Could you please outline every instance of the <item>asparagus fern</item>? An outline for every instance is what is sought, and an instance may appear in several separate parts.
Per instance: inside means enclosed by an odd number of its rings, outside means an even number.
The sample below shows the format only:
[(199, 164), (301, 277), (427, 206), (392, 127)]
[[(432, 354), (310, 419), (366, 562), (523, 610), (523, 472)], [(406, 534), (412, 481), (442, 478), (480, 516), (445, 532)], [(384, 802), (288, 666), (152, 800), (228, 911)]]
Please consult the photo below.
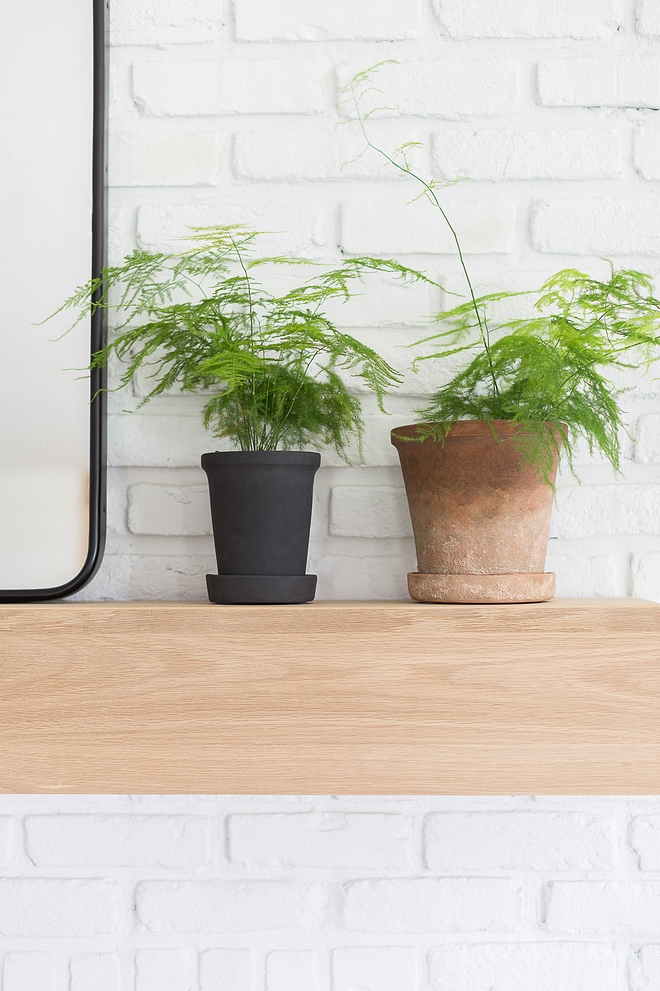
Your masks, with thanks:
[(372, 140), (367, 122), (379, 108), (365, 109), (367, 97), (379, 92), (373, 80), (382, 63), (356, 75), (343, 91), (346, 114), (358, 127), (366, 147), (382, 156), (384, 163), (413, 180), (451, 234), (467, 289), (467, 301), (436, 316), (442, 329), (410, 346), (434, 345), (431, 352), (415, 360), (414, 368), (427, 359), (445, 360), (457, 354), (466, 356), (466, 363), (446, 384), (433, 393), (428, 404), (417, 411), (422, 426), (417, 439), (434, 438), (443, 441), (452, 423), (461, 419), (508, 420), (520, 422), (519, 444), (522, 461), (540, 470), (547, 479), (560, 443), (572, 468), (576, 441), (585, 437), (591, 452), (599, 449), (618, 471), (620, 462), (620, 438), (623, 416), (620, 403), (623, 390), (617, 388), (610, 377), (617, 369), (646, 367), (660, 355), (660, 301), (655, 297), (650, 277), (635, 270), (612, 271), (609, 279), (602, 282), (574, 269), (564, 269), (548, 279), (535, 296), (536, 317), (492, 322), (492, 306), (523, 294), (509, 291), (476, 296), (458, 234), (437, 193), (443, 184), (422, 177), (410, 166), (407, 144), (391, 155)]
[(242, 450), (298, 449), (308, 444), (330, 444), (347, 461), (347, 444), (354, 434), (361, 438), (363, 421), (360, 401), (344, 381), (352, 375), (374, 392), (381, 410), (386, 390), (400, 381), (399, 373), (370, 348), (351, 335), (339, 331), (322, 310), (330, 300), (350, 300), (355, 282), (369, 271), (384, 272), (401, 279), (431, 279), (392, 260), (354, 257), (281, 295), (273, 295), (258, 281), (259, 270), (266, 266), (300, 266), (301, 260), (284, 257), (252, 257), (258, 233), (240, 226), (199, 228), (191, 234), (192, 248), (175, 255), (136, 250), (118, 266), (106, 268), (99, 278), (79, 288), (62, 306), (77, 309), (80, 314), (102, 308), (122, 315), (113, 341), (93, 356), (93, 366), (104, 366), (113, 356), (126, 365), (120, 383), (128, 386), (140, 368), (147, 368), (154, 384), (139, 406), (178, 384), (184, 391), (209, 393), (202, 412), (204, 424), (216, 437), (228, 437)]

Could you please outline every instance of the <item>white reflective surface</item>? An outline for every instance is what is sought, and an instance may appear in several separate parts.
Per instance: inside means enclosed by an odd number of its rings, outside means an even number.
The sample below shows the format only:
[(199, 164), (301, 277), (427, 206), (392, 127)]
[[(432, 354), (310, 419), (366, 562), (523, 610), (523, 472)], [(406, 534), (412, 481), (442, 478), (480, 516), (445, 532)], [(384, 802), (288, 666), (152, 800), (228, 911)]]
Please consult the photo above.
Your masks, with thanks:
[(71, 322), (70, 314), (37, 327), (78, 285), (90, 279), (91, 257), (93, 81), (92, 0), (22, 0), (4, 4), (0, 45), (0, 119), (3, 131), (0, 164), (0, 215), (3, 221), (0, 242), (0, 589), (43, 589), (66, 583), (77, 575), (85, 560), (88, 545), (89, 383), (85, 369), (89, 361), (89, 323), (86, 319), (72, 332), (58, 339)]

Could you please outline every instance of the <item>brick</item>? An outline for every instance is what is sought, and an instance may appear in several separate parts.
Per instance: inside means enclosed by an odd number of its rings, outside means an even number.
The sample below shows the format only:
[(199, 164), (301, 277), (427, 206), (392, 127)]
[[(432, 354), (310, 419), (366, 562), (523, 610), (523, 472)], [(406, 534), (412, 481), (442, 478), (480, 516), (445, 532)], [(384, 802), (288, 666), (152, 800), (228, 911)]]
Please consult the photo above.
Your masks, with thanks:
[(112, 953), (88, 953), (73, 955), (70, 960), (71, 982), (71, 991), (119, 991), (119, 961), (117, 955)]
[(660, 553), (640, 553), (632, 555), (630, 567), (631, 575), (631, 594), (635, 597), (660, 602)]
[(482, 130), (478, 131), (441, 131), (434, 136), (433, 151), (434, 174), (440, 179), (451, 180), (463, 174), (474, 180), (518, 180), (541, 179), (579, 180), (617, 177), (621, 174), (622, 160), (620, 139), (615, 131), (582, 128), (561, 130), (525, 131)]
[(266, 960), (266, 991), (317, 991), (320, 986), (318, 975), (318, 964), (316, 956), (312, 951), (281, 950), (268, 953)]
[(660, 11), (655, 0), (639, 0), (636, 11), (636, 29), (638, 33), (649, 36), (656, 37), (660, 35)]
[(408, 572), (416, 570), (415, 557), (411, 538), (409, 554), (389, 555), (371, 555), (359, 551), (353, 555), (324, 553), (319, 561), (309, 570), (318, 572), (317, 599), (404, 600), (408, 597), (406, 578)]
[(87, 865), (193, 867), (207, 863), (209, 858), (209, 825), (207, 821), (184, 817), (129, 815), (69, 815), (61, 814), (28, 816), (25, 821), (28, 855), (36, 866), (83, 866)]
[(655, 933), (660, 926), (660, 881), (556, 881), (548, 885), (547, 929), (552, 932), (579, 933), (628, 933), (632, 932)]
[(254, 967), (251, 952), (245, 949), (213, 949), (202, 952), (200, 959), (200, 991), (252, 991), (255, 987)]
[(200, 417), (180, 415), (154, 415), (141, 412), (134, 414), (108, 416), (108, 464), (115, 466), (199, 467), (202, 452), (213, 450), (221, 445), (204, 430)]
[(231, 198), (175, 204), (150, 204), (139, 207), (137, 217), (137, 233), (140, 246), (171, 253), (180, 251), (185, 245), (179, 239), (184, 237), (188, 228), (218, 225), (241, 224), (258, 231), (268, 230), (257, 242), (257, 253), (262, 256), (289, 254), (310, 256), (315, 247), (324, 245), (328, 239), (324, 210), (321, 204), (306, 202), (304, 198), (285, 195), (264, 197), (251, 193), (243, 197), (234, 194)]
[(431, 952), (429, 962), (431, 991), (531, 991), (566, 991), (569, 987), (586, 991), (617, 991), (618, 987), (616, 950), (613, 946), (605, 944), (551, 943), (498, 943), (494, 944), (469, 944), (441, 946)]
[(630, 841), (634, 852), (638, 855), (640, 868), (644, 870), (660, 870), (660, 816), (640, 816), (632, 819), (630, 830)]
[(521, 870), (592, 870), (611, 869), (614, 865), (612, 822), (586, 813), (544, 812), (463, 812), (433, 814), (427, 817), (425, 825), (425, 850), (427, 866), (433, 871), (490, 870), (510, 869)]
[(324, 73), (319, 63), (311, 59), (279, 59), (166, 62), (136, 62), (133, 66), (133, 98), (142, 115), (159, 117), (180, 116), (190, 117), (241, 114), (305, 114), (321, 112), (325, 106)]
[(362, 486), (336, 486), (332, 488), (330, 500), (330, 519), (329, 532), (334, 536), (378, 538), (391, 538), (411, 536), (412, 531), (405, 489), (386, 486)]
[(320, 885), (313, 883), (277, 881), (263, 881), (223, 882), (219, 881), (159, 882), (141, 882), (137, 888), (136, 902), (138, 918), (145, 931), (162, 933), (177, 932), (244, 932), (298, 928), (316, 923), (325, 902), (324, 891)]
[[(341, 219), (341, 246), (345, 252), (356, 254), (397, 255), (410, 254), (455, 254), (456, 250), (454, 239), (438, 211), (425, 199), (412, 202), (397, 202), (390, 196), (380, 199), (363, 197), (359, 200), (344, 204)], [(516, 223), (516, 207), (511, 201), (453, 202), (444, 207), (458, 234), (464, 254), (502, 254), (512, 250)]]
[[(385, 328), (400, 332), (386, 335), (378, 333), (370, 343), (380, 353), (392, 343), (390, 363), (404, 373), (409, 358), (397, 345), (409, 343), (416, 336), (427, 332), (428, 315), (440, 308), (439, 290), (422, 282), (409, 282), (376, 272), (365, 272), (362, 278), (352, 283), (351, 291), (354, 295), (346, 302), (340, 299), (331, 300), (323, 306), (323, 311), (335, 326), (353, 331), (358, 328)], [(304, 280), (299, 277), (282, 288), (283, 292), (299, 284)], [(381, 416), (381, 428), (385, 423), (385, 432), (388, 432), (387, 421)], [(414, 326), (414, 331), (403, 330)], [(312, 278), (319, 271), (310, 273)], [(363, 341), (365, 335), (359, 335)]]
[(546, 3), (531, 3), (522, 5), (516, 0), (434, 0), (441, 26), (453, 38), (573, 38), (577, 39), (600, 38), (620, 29), (623, 21), (624, 9), (621, 0), (552, 0)]
[(649, 413), (638, 417), (634, 449), (634, 461), (643, 464), (660, 464), (660, 413)]
[(259, 0), (235, 0), (234, 8), (236, 39), (243, 41), (285, 40), (302, 41), (348, 40), (376, 40), (391, 41), (419, 37), (422, 25), (422, 8), (420, 0), (413, 0), (403, 5), (394, 0), (362, 0), (358, 3), (347, 0), (335, 0), (330, 4), (322, 0), (271, 0), (266, 6)]
[(128, 486), (128, 528), (132, 534), (152, 534), (170, 536), (180, 535), (184, 536), (207, 535), (212, 532), (211, 526), (208, 487), (204, 485), (169, 486), (144, 483)]
[(232, 862), (249, 866), (342, 868), (357, 867), (364, 869), (379, 868), (404, 869), (411, 866), (411, 825), (408, 817), (392, 814), (327, 812), (295, 814), (237, 814), (228, 818), (229, 858)]
[(241, 179), (274, 181), (279, 180), (293, 181), (300, 180), (335, 179), (339, 176), (342, 164), (350, 156), (344, 156), (337, 133), (298, 131), (278, 131), (244, 132), (236, 135), (234, 144), (233, 169), (235, 176)]
[(498, 930), (502, 931), (521, 928), (523, 921), (523, 891), (520, 883), (513, 880), (494, 878), (414, 878), (406, 879), (368, 880), (351, 882), (346, 888), (344, 912), (344, 928), (360, 932), (411, 933)]
[[(234, 137), (233, 170), (236, 178), (263, 181), (325, 181), (361, 178), (400, 179), (402, 174), (374, 150), (366, 147), (363, 138), (352, 129), (337, 127), (333, 130), (267, 130), (241, 132)], [(408, 131), (394, 136), (391, 131), (372, 134), (372, 140), (393, 158), (397, 150), (406, 142), (419, 140), (419, 134)], [(408, 153), (408, 162), (418, 168), (424, 168), (424, 151), (412, 147)]]
[(140, 950), (135, 955), (135, 991), (190, 991), (192, 978), (190, 954), (185, 950), (179, 949), (157, 949), (155, 950)]
[(115, 132), (110, 138), (109, 171), (109, 186), (211, 186), (218, 184), (222, 144), (219, 135), (209, 132), (199, 132), (158, 134), (133, 132)]
[(334, 949), (331, 956), (332, 976), (332, 991), (353, 991), (358, 988), (362, 991), (417, 991), (419, 978), (415, 948), (409, 947), (347, 947)]
[(10, 816), (0, 816), (0, 864), (5, 865), (10, 863), (19, 843), (18, 822)]
[(617, 571), (617, 560), (611, 555), (597, 555), (590, 557), (578, 554), (556, 555), (551, 542), (546, 563), (546, 570), (555, 572), (557, 577), (557, 596), (561, 598), (588, 597), (600, 596), (614, 597), (623, 593), (620, 587), (620, 577)]
[(575, 538), (619, 534), (643, 534), (660, 533), (660, 504), (655, 485), (632, 485), (620, 484), (568, 486), (558, 489), (551, 524), (551, 536), (562, 538)]
[(110, 28), (112, 45), (191, 44), (209, 42), (215, 39), (222, 24), (220, 0), (143, 0), (138, 4), (130, 0), (112, 0)]
[(69, 991), (69, 974), (67, 957), (60, 953), (10, 953), (4, 958), (2, 991)]
[(634, 948), (630, 954), (628, 967), (629, 975), (629, 991), (653, 991), (660, 986), (660, 947), (656, 944)]
[(536, 206), (532, 221), (532, 237), (535, 248), (546, 253), (583, 255), (588, 254), (645, 255), (654, 256), (660, 253), (660, 205), (656, 199), (647, 198), (641, 199), (586, 198), (566, 200), (540, 201)]
[[(373, 78), (373, 91), (364, 94), (362, 112), (382, 116), (397, 114), (458, 120), (468, 117), (498, 116), (516, 109), (519, 95), (518, 65), (515, 61), (502, 58), (462, 58), (444, 57), (433, 60), (418, 59), (414, 61), (382, 65)], [(356, 116), (349, 95), (343, 91), (357, 73), (364, 70), (364, 63), (341, 67), (339, 71), (339, 85), (343, 93), (341, 100), (342, 110), (350, 117)]]
[(208, 555), (187, 554), (183, 555), (170, 554), (166, 552), (146, 554), (105, 554), (101, 568), (93, 583), (78, 595), (78, 601), (174, 600), (198, 601), (207, 599), (205, 574), (217, 572), (213, 553), (210, 547)]
[(549, 106), (606, 106), (659, 109), (660, 105), (660, 58), (653, 56), (620, 56), (616, 57), (587, 57), (552, 59), (540, 62), (538, 66), (538, 89), (541, 104)]
[(660, 180), (660, 128), (655, 121), (637, 129), (635, 137), (634, 159), (637, 171), (645, 180)]
[(116, 894), (114, 883), (106, 880), (86, 879), (22, 878), (5, 878), (0, 880), (0, 934), (6, 936), (41, 936), (70, 937), (107, 935), (115, 932)]

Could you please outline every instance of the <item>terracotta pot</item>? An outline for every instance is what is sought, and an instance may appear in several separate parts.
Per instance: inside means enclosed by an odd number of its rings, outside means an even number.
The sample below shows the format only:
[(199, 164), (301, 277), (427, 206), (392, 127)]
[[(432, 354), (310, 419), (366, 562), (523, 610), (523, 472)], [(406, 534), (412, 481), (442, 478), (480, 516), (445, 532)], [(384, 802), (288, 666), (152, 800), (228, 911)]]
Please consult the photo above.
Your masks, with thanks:
[[(554, 597), (555, 575), (544, 571), (554, 490), (538, 471), (521, 467), (520, 451), (514, 440), (523, 428), (511, 421), (495, 420), (491, 426), (484, 421), (460, 421), (454, 424), (443, 442), (431, 440), (414, 440), (420, 436), (420, 425), (405, 425), (392, 431), (391, 442), (398, 450), (407, 494), (417, 554), (418, 572), (407, 575), (410, 597), (423, 602), (464, 602), (479, 603), (543, 601)], [(558, 445), (562, 442), (565, 429), (561, 424), (557, 431)], [(548, 478), (555, 483), (557, 456)]]

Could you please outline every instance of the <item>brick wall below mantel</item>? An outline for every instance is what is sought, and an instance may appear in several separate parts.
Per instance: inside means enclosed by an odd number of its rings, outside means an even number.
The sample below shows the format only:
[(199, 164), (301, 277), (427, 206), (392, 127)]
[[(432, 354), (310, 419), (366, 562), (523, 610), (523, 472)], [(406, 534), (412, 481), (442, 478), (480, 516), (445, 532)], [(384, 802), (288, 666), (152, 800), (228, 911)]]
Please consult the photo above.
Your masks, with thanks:
[(501, 991), (640, 991), (656, 987), (659, 974), (660, 800), (651, 798), (412, 798), (205, 796), (0, 796), (0, 969), (3, 991), (353, 991), (483, 991), (484, 986)]

